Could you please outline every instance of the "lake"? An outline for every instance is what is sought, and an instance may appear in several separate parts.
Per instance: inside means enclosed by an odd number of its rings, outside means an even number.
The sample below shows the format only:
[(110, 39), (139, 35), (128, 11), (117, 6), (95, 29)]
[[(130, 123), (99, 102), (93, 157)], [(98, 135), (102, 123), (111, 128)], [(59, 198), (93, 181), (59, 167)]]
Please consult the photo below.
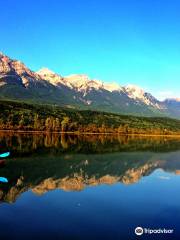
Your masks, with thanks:
[[(0, 132), (0, 150), (8, 148), (11, 152), (10, 157), (6, 159), (5, 165), (0, 166), (0, 176), (8, 178), (9, 183), (0, 183), (0, 239), (118, 239), (180, 239), (180, 138), (166, 137), (151, 137), (99, 135), (86, 135), (42, 134)], [(138, 237), (134, 232), (137, 226), (151, 230), (159, 229), (174, 230), (170, 233), (145, 233)]]

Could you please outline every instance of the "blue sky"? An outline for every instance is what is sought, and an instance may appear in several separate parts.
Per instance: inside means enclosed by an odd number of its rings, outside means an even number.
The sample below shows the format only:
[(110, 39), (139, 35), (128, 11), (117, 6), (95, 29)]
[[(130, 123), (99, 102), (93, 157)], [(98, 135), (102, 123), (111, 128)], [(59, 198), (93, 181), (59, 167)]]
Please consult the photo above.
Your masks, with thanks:
[(0, 28), (0, 50), (11, 57), (23, 61), (26, 65), (34, 70), (38, 70), (42, 67), (46, 67), (63, 75), (78, 73), (88, 74), (91, 78), (96, 78), (108, 82), (117, 82), (122, 85), (131, 84), (139, 85), (161, 99), (167, 97), (180, 97), (180, 0), (90, 0), (35, 0), (28, 1), (18, 0), (1, 1)]

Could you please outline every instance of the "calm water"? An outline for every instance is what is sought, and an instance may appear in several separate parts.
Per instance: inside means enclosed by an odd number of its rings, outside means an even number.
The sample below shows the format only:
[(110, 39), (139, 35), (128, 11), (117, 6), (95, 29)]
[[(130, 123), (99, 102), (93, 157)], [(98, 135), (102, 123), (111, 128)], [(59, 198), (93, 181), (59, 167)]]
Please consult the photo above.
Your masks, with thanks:
[[(87, 136), (53, 135), (12, 134), (0, 132), (0, 149), (11, 149), (11, 157), (6, 160), (6, 164), (0, 168), (0, 175), (8, 178), (9, 184), (0, 184), (0, 239), (114, 239), (130, 240), (135, 239), (180, 239), (180, 139), (170, 138), (145, 138), (103, 136), (93, 135)], [(141, 236), (135, 236), (134, 229), (138, 226), (155, 229), (161, 228), (174, 229), (174, 234), (145, 234)]]

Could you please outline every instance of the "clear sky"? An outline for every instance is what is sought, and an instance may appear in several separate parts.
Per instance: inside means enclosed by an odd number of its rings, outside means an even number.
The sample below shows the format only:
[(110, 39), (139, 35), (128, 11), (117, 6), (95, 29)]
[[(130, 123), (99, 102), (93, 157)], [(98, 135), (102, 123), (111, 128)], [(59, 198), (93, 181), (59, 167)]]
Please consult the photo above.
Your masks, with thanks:
[(166, 97), (180, 97), (180, 0), (55, 0), (33, 0), (29, 1), (17, 0), (1, 1), (0, 8), (0, 51), (12, 57), (23, 61), (26, 65), (34, 70), (38, 70), (42, 67), (46, 67), (63, 75), (78, 73), (87, 74), (92, 78), (96, 78), (108, 82), (117, 82), (122, 85), (131, 84), (139, 85), (149, 91), (157, 97), (162, 99)]

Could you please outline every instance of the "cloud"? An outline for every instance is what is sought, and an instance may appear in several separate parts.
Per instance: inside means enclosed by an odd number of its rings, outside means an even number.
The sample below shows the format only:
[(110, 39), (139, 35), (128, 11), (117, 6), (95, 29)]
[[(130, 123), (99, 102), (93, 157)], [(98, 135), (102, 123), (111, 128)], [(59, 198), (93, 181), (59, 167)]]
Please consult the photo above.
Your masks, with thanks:
[(175, 95), (173, 91), (167, 90), (165, 91), (160, 91), (156, 93), (158, 94), (156, 94), (158, 98), (158, 99), (163, 100), (169, 98), (173, 98)]

